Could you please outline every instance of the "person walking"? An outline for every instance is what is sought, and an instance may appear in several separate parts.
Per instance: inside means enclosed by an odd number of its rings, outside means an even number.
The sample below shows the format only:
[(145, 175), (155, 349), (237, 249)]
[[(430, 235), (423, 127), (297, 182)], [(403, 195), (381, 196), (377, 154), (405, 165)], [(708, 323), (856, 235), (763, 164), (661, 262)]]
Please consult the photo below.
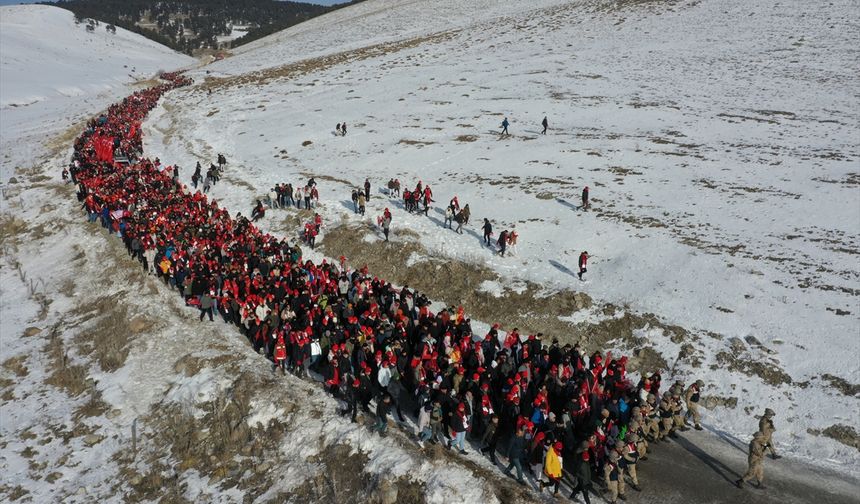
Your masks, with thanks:
[(498, 428), (499, 422), (499, 415), (493, 414), (490, 421), (485, 428), (480, 441), (482, 454), (488, 454), (491, 461), (494, 465), (497, 464), (496, 451), (500, 432)]
[(589, 206), (589, 187), (587, 186), (582, 190), (581, 199), (581, 208), (585, 211), (587, 211)]
[(689, 386), (684, 397), (687, 407), (686, 418), (692, 417), (694, 424), (694, 428), (697, 430), (702, 430), (700, 423), (699, 403), (701, 396), (701, 390), (704, 386), (704, 382), (702, 380), (698, 380)]
[(580, 255), (578, 261), (579, 271), (578, 276), (580, 280), (583, 280), (583, 276), (587, 271), (587, 264), (589, 256), (587, 251), (583, 251)]
[(497, 244), (500, 250), (500, 254), (503, 258), (507, 247), (508, 237), (508, 230), (503, 230), (500, 234), (498, 239)]
[(359, 192), (358, 197), (358, 212), (361, 216), (365, 215), (366, 203), (366, 199), (364, 194)]
[(558, 495), (562, 472), (562, 461), (561, 454), (563, 447), (562, 442), (555, 442), (547, 452), (544, 461), (543, 473), (549, 482), (539, 481), (539, 488), (541, 491), (546, 487), (554, 487), (553, 495)]
[(452, 229), (452, 225), (455, 217), (455, 212), (453, 206), (449, 205), (446, 209), (445, 214), (444, 227), (447, 227), (448, 229)]
[(505, 117), (501, 123), (502, 129), (501, 135), (509, 135), (508, 128), (509, 124), (510, 124), (507, 117)]
[(489, 220), (485, 217), (483, 227), (485, 246), (490, 247), (491, 243), (490, 238), (493, 234), (492, 225)]
[(624, 470), (619, 466), (620, 457), (617, 451), (611, 450), (608, 455), (603, 467), (605, 484), (610, 496), (610, 504), (617, 504), (617, 500), (620, 496), (622, 500), (626, 500), (624, 482)]
[(775, 413), (771, 408), (766, 408), (764, 413), (759, 422), (759, 431), (763, 433), (765, 437), (766, 448), (770, 450), (772, 458), (775, 460), (781, 458), (779, 455), (777, 455), (773, 446), (772, 438), (775, 428), (772, 419), (775, 415)]
[(369, 182), (369, 178), (366, 178), (365, 182), (364, 183), (364, 188), (365, 198), (368, 202), (371, 198), (370, 193), (371, 186), (371, 183)]
[(465, 404), (461, 402), (457, 407), (456, 411), (451, 417), (451, 429), (453, 434), (453, 438), (449, 446), (451, 448), (459, 448), (459, 452), (462, 456), (468, 454), (465, 449), (465, 438), (467, 430), (469, 430), (469, 420), (466, 414)]
[(592, 490), (593, 486), (592, 481), (590, 461), (590, 455), (588, 447), (588, 442), (585, 440), (575, 454), (576, 458), (573, 469), (573, 475), (576, 479), (576, 485), (570, 495), (570, 499), (574, 500), (577, 494), (581, 492), (585, 504), (591, 504), (589, 494)]
[(541, 134), (545, 135), (547, 131), (548, 127), (548, 120), (546, 116), (545, 115), (541, 123), (543, 128)]
[(517, 473), (517, 480), (520, 485), (525, 486), (526, 484), (523, 478), (523, 470), (522, 463), (526, 456), (526, 441), (524, 435), (524, 430), (523, 426), (518, 426), (516, 430), (516, 434), (511, 440), (509, 445), (507, 455), (510, 462), (503, 472), (509, 477), (513, 477), (511, 470), (516, 467)]
[(742, 478), (735, 482), (738, 488), (743, 488), (743, 484), (754, 478), (756, 479), (758, 488), (763, 489), (767, 488), (763, 484), (764, 475), (763, 472), (763, 462), (767, 445), (766, 439), (766, 435), (759, 430), (754, 435), (752, 440), (749, 445), (748, 464), (748, 469)]
[(390, 412), (391, 398), (386, 392), (378, 401), (376, 411), (376, 423), (374, 426), (375, 431), (379, 432), (380, 436), (385, 437), (388, 424), (388, 416)]

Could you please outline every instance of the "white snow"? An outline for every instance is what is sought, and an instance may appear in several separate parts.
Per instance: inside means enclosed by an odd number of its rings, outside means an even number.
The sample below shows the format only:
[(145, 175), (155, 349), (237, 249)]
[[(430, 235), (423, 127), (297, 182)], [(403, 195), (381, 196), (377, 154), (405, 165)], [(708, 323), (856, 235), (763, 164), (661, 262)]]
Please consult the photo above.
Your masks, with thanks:
[[(219, 202), (242, 212), (274, 183), (304, 181), (306, 172), (360, 182), (368, 175), (376, 188), (395, 175), (408, 187), (420, 179), (432, 185), (440, 208), (455, 194), (473, 209), (472, 223), (461, 237), (441, 228), (442, 215), (409, 216), (387, 198), (373, 196), (364, 220), (352, 215), (348, 186), (322, 180), (320, 211), (327, 222), (372, 223), (385, 205), (394, 211), (393, 239), (403, 227), (415, 230), (431, 255), (493, 267), (505, 280), (481, 286), (491, 292), (522, 289), (526, 279), (551, 291), (570, 286), (629, 311), (654, 313), (670, 323), (722, 335), (720, 340), (700, 334), (701, 369), (672, 364), (668, 378), (705, 379), (708, 394), (738, 397), (738, 408), (703, 412), (707, 429), (746, 440), (756, 426), (754, 415), (768, 405), (778, 411), (777, 447), (786, 454), (857, 476), (860, 472), (858, 451), (806, 431), (840, 423), (857, 427), (858, 399), (838, 394), (819, 377), (826, 372), (860, 384), (857, 259), (860, 230), (858, 187), (858, 38), (855, 5), (845, 0), (824, 7), (795, 0), (780, 3), (706, 0), (621, 9), (618, 2), (399, 0), (368, 0), (239, 48), (236, 56), (206, 67), (217, 75), (237, 75), (306, 58), (458, 29), (448, 37), (363, 60), (358, 58), (296, 78), (213, 92), (183, 90), (171, 94), (146, 124), (146, 153), (182, 165), (186, 181), (196, 160), (208, 162), (220, 151), (230, 160), (225, 178), (212, 191)], [(172, 292), (113, 282), (94, 284), (116, 239), (84, 224), (72, 195), (52, 192), (46, 187), (3, 186), (2, 212), (56, 233), (4, 249), (0, 259), (0, 362), (19, 356), (29, 371), (22, 377), (3, 367), (0, 377), (14, 382), (14, 397), (0, 407), (0, 487), (25, 489), (33, 502), (121, 502), (129, 483), (120, 476), (116, 458), (128, 451), (133, 423), (163, 401), (180, 404), (199, 416), (198, 405), (224, 393), (232, 368), (205, 368), (191, 378), (173, 368), (178, 356), (231, 354), (242, 372), (269, 373), (267, 366), (227, 325), (199, 323)], [(0, 7), (0, 112), (3, 180), (51, 150), (44, 141), (127, 93), (131, 82), (193, 61), (127, 32), (86, 34), (67, 11), (40, 6)], [(430, 460), (333, 415), (335, 402), (314, 386), (288, 376), (267, 395), (306, 398), (280, 448), (293, 462), (279, 468), (280, 483), (258, 498), (259, 503), (299, 485), (321, 468), (306, 459), (328, 444), (345, 443), (368, 455), (368, 473), (409, 477), (425, 482), (428, 502), (495, 502), (484, 481), (458, 465)], [(95, 291), (133, 301), (133, 307), (161, 324), (150, 338), (136, 338), (124, 367), (108, 374), (75, 350), (73, 340), (91, 327), (71, 310)], [(71, 365), (82, 364), (113, 415), (77, 419), (74, 411), (88, 401), (88, 393), (73, 398), (44, 381), (53, 369), (46, 349), (62, 341)], [(752, 359), (774, 359), (799, 385), (774, 386), (717, 365), (714, 354), (731, 350), (728, 339), (752, 335), (765, 344), (767, 351), (748, 346), (740, 354)], [(500, 258), (481, 246), (477, 225), (486, 215), (499, 231), (516, 223), (521, 240), (517, 256)], [(197, 502), (242, 502), (242, 490), (217, 488), (191, 469), (181, 474), (186, 499)], [(645, 326), (636, 332), (670, 358), (681, 350), (661, 329)], [(254, 400), (249, 423), (262, 426), (285, 413), (280, 404)], [(574, 278), (578, 252), (586, 248), (594, 255), (584, 284)], [(577, 324), (608, 317), (595, 308), (562, 317)], [(105, 437), (91, 447), (69, 429), (82, 425)], [(577, 212), (579, 189), (591, 185), (594, 210)], [(45, 315), (29, 293), (30, 281), (52, 301)], [(496, 136), (503, 113), (511, 119), (511, 139)], [(348, 137), (333, 136), (333, 124), (346, 120), (351, 125)], [(286, 211), (270, 211), (262, 224), (274, 229)], [(83, 245), (86, 258), (70, 267), (74, 243)], [(542, 115), (549, 115), (550, 135), (536, 133)], [(44, 162), (54, 176), (65, 155)], [(474, 321), (475, 334), (483, 334), (494, 321)], [(31, 325), (43, 329), (37, 336), (21, 335)], [(474, 135), (475, 142), (456, 141), (459, 135)], [(285, 148), (290, 159), (275, 158)], [(43, 476), (58, 473), (50, 485)]]
[[(675, 377), (708, 381), (710, 394), (739, 397), (738, 408), (707, 413), (709, 425), (734, 435), (748, 436), (764, 406), (781, 412), (776, 441), (781, 450), (825, 465), (822, 454), (842, 470), (858, 474), (860, 453), (832, 440), (806, 433), (832, 425), (842, 412), (860, 410), (857, 398), (840, 395), (820, 377), (825, 373), (860, 383), (860, 310), (857, 254), (860, 249), (860, 199), (858, 193), (860, 120), (856, 9), (851, 1), (836, 1), (824, 8), (797, 0), (782, 2), (705, 1), (632, 5), (616, 2), (537, 2), (369, 0), (238, 48), (235, 56), (207, 67), (215, 75), (258, 75), (254, 85), (215, 87), (211, 96), (191, 88), (168, 97), (171, 112), (155, 111), (147, 124), (147, 151), (188, 168), (221, 152), (230, 160), (227, 179), (212, 190), (212, 196), (235, 211), (248, 212), (251, 200), (279, 182), (304, 183), (307, 173), (349, 180), (357, 186), (370, 176), (376, 195), (390, 177), (398, 177), (406, 188), (421, 180), (432, 186), (437, 203), (429, 218), (407, 215), (394, 200), (372, 197), (364, 220), (352, 215), (348, 186), (324, 180), (320, 188), (324, 221), (373, 222), (385, 205), (394, 211), (393, 235), (400, 227), (416, 231), (428, 251), (493, 268), (511, 284), (528, 279), (552, 290), (569, 287), (636, 313), (650, 313), (698, 333), (703, 366), (672, 368)], [(719, 365), (714, 355), (731, 351), (730, 339), (751, 336), (766, 344), (766, 350), (749, 346), (741, 355), (751, 361), (772, 360), (796, 383), (774, 386)], [(488, 216), (497, 232), (515, 225), (521, 238), (517, 256), (501, 258), (481, 246), (478, 226)], [(344, 52), (338, 63), (287, 79), (252, 73), (306, 58)], [(442, 208), (454, 194), (472, 207), (472, 223), (463, 236), (442, 229)], [(671, 363), (679, 351), (666, 335), (647, 335)], [(576, 279), (577, 257), (583, 249), (592, 254), (585, 283)], [(401, 50), (394, 43), (445, 31), (450, 33)], [(592, 211), (578, 211), (580, 190), (591, 186)], [(393, 43), (373, 57), (348, 51), (381, 43)], [(271, 211), (262, 224), (275, 227), (284, 211)], [(347, 120), (349, 135), (336, 137), (332, 126)], [(499, 124), (507, 115), (512, 136), (499, 137)], [(548, 115), (550, 134), (541, 136), (539, 124)]]
[(130, 93), (129, 84), (152, 77), (160, 70), (171, 70), (192, 64), (195, 60), (133, 33), (117, 27), (115, 34), (107, 32), (103, 22), (91, 33), (86, 31), (85, 24), (75, 25), (72, 12), (57, 7), (37, 5), (0, 6), (0, 145), (4, 154), (0, 162), (0, 177), (5, 182), (17, 167), (30, 167), (44, 151), (45, 134), (55, 133), (70, 127), (83, 118), (94, 115), (98, 110)]

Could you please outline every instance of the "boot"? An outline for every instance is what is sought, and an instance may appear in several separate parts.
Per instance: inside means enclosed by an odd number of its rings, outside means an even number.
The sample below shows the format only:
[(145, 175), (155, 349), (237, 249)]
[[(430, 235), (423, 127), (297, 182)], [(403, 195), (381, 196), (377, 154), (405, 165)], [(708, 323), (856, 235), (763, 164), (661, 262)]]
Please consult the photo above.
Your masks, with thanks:
[(744, 483), (742, 479), (738, 479), (735, 483), (736, 486), (741, 489), (744, 487)]
[(641, 487), (637, 484), (632, 484), (630, 485), (635, 491), (640, 492), (641, 492)]
[(698, 424), (696, 424), (694, 428), (699, 431), (703, 430), (703, 428)]

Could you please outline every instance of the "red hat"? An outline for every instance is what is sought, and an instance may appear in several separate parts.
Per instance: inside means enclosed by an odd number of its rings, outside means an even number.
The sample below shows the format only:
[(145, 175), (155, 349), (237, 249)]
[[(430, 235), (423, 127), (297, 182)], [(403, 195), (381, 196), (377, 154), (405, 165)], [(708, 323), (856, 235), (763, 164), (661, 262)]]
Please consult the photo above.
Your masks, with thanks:
[(360, 380), (356, 378), (357, 379), (354, 379), (352, 383), (353, 387), (357, 387), (360, 386)]
[(562, 451), (563, 446), (561, 442), (556, 442), (553, 446), (553, 447), (557, 453)]
[(460, 411), (465, 411), (465, 404), (461, 402), (461, 403), (458, 404), (457, 410)]

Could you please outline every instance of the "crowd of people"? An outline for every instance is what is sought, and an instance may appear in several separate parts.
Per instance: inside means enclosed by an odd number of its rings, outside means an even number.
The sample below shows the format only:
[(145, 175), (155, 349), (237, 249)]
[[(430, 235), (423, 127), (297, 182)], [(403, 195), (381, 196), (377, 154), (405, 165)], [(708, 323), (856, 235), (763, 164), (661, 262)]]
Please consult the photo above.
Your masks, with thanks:
[[(602, 482), (612, 502), (625, 496), (627, 484), (640, 491), (636, 468), (646, 458), (653, 445), (688, 429), (688, 418), (700, 429), (699, 405), (703, 383), (664, 385), (658, 369), (633, 382), (627, 375), (627, 358), (584, 348), (581, 344), (562, 344), (556, 339), (493, 325), (486, 334), (476, 334), (463, 306), (433, 310), (427, 297), (406, 285), (399, 288), (361, 268), (352, 268), (345, 257), (316, 264), (303, 258), (300, 244), (262, 232), (240, 212), (234, 216), (198, 190), (190, 191), (178, 181), (171, 166), (164, 168), (143, 157), (140, 124), (166, 91), (190, 84), (189, 78), (174, 73), (161, 75), (166, 83), (131, 95), (91, 122), (76, 142), (69, 172), (88, 217), (122, 238), (130, 255), (198, 310), (200, 321), (219, 319), (238, 328), (257, 352), (270, 359), (273, 371), (320, 375), (325, 389), (341, 401), (342, 411), (355, 422), (360, 411), (374, 418), (373, 428), (384, 436), (395, 412), (402, 423), (410, 412), (416, 420), (414, 436), (418, 444), (439, 443), (466, 455), (469, 443), (495, 463), (502, 453), (509, 460), (504, 472), (526, 486), (525, 474), (531, 474), (539, 489), (550, 488), (558, 494), (562, 480), (588, 503), (594, 477)], [(318, 213), (304, 231), (310, 247), (322, 223)], [(370, 182), (365, 180), (364, 191), (354, 190), (356, 209), (370, 198)], [(292, 190), (289, 184), (274, 199), (285, 206)], [(433, 193), (420, 185), (412, 193), (424, 194), (426, 206)], [(450, 206), (461, 216), (465, 211), (454, 198)], [(510, 232), (503, 243), (516, 245), (516, 232)], [(114, 155), (127, 156), (129, 164), (114, 163)], [(311, 192), (316, 184), (311, 181), (303, 187)], [(382, 218), (390, 225), (388, 208)], [(106, 138), (113, 149), (102, 148)]]
[(305, 209), (309, 210), (315, 208), (319, 202), (319, 192), (315, 181), (312, 177), (305, 185), (287, 183), (277, 184), (270, 189), (266, 197), (266, 202), (269, 207), (274, 208), (290, 208), (294, 206), (297, 209)]

